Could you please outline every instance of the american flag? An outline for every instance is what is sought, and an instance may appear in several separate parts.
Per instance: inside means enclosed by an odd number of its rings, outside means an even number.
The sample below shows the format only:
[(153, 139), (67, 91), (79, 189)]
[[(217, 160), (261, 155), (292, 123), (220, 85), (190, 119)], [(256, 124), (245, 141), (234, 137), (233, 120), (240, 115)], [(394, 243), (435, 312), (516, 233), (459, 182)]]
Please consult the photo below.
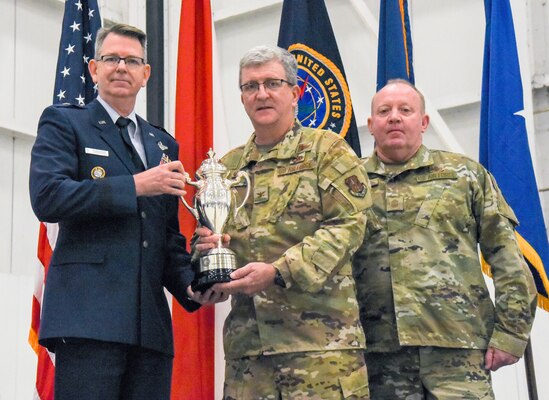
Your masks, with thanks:
[(88, 70), (88, 61), (94, 57), (95, 36), (101, 26), (101, 22), (97, 0), (66, 0), (56, 73), (53, 103), (68, 103), (78, 105), (84, 105), (95, 98), (96, 90)]
[[(97, 0), (66, 0), (55, 80), (53, 103), (66, 103), (78, 105), (84, 105), (95, 98), (96, 90), (88, 70), (88, 62), (94, 55), (95, 40), (97, 32), (101, 26), (101, 22)], [(54, 384), (55, 359), (54, 355), (38, 344), (43, 289), (46, 279), (50, 260), (57, 236), (57, 224), (50, 224), (40, 223), (40, 228), (38, 244), (38, 260), (32, 306), (31, 328), (29, 334), (29, 343), (37, 355), (37, 374), (34, 398), (41, 400), (53, 400), (54, 394), (53, 388)]]

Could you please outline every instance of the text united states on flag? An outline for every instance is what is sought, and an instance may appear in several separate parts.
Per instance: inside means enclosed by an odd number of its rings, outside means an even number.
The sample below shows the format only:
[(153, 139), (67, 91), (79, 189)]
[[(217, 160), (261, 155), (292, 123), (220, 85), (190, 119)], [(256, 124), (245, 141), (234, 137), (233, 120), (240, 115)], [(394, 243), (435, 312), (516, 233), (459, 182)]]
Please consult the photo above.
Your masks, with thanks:
[[(83, 105), (91, 101), (96, 95), (96, 91), (88, 69), (88, 60), (93, 58), (96, 34), (101, 26), (101, 20), (97, 0), (70, 0), (65, 2), (65, 7), (55, 80), (53, 103), (68, 103), (78, 105)], [(54, 355), (38, 344), (43, 289), (47, 276), (48, 267), (57, 236), (57, 224), (49, 224), (41, 223), (38, 244), (38, 261), (32, 307), (32, 315), (29, 342), (38, 357), (35, 399), (46, 400), (53, 399), (54, 366), (55, 362)]]
[(278, 41), (278, 46), (289, 50), (296, 58), (298, 65), (298, 83), (301, 92), (298, 104), (297, 118), (302, 125), (322, 129), (329, 129), (345, 138), (345, 139), (360, 158), (361, 153), (360, 142), (349, 89), (338, 47), (325, 4), (323, 0), (284, 0), (282, 10)]

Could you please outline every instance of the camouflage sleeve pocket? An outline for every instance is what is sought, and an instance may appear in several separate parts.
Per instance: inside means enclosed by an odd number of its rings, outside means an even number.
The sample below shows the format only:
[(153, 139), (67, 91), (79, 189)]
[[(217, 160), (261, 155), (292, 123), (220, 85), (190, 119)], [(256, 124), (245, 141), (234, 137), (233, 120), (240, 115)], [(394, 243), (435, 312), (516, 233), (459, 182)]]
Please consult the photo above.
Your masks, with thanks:
[(331, 274), (334, 268), (337, 264), (339, 260), (340, 256), (340, 251), (337, 251), (331, 244), (321, 243), (317, 250), (314, 253), (311, 258), (311, 262), (320, 270), (326, 275)]
[(519, 222), (514, 212), (505, 199), (494, 178), (491, 174), (489, 176), (493, 187), (496, 193), (496, 198), (498, 213), (502, 215), (508, 219), (512, 222), (514, 226), (518, 226)]
[(353, 214), (366, 209), (372, 205), (369, 184), (364, 172), (360, 166), (352, 161), (349, 157), (343, 156), (333, 162), (321, 178), (319, 185), (322, 189), (331, 193), (349, 213)]

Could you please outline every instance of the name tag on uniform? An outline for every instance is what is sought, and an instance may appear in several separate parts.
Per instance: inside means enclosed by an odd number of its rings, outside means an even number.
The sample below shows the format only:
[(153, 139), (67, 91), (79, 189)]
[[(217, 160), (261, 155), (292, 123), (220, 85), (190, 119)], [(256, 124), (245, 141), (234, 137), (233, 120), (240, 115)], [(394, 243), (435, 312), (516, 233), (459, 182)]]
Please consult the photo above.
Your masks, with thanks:
[(109, 156), (109, 152), (106, 150), (97, 149), (93, 148), (86, 147), (85, 149), (85, 153), (99, 156), (107, 157)]
[(388, 212), (395, 211), (403, 211), (404, 209), (404, 200), (403, 196), (392, 196), (387, 198), (387, 210)]
[(457, 173), (454, 171), (441, 171), (439, 172), (433, 172), (423, 176), (419, 176), (417, 177), (417, 181), (418, 183), (431, 181), (434, 180), (456, 179), (458, 178)]

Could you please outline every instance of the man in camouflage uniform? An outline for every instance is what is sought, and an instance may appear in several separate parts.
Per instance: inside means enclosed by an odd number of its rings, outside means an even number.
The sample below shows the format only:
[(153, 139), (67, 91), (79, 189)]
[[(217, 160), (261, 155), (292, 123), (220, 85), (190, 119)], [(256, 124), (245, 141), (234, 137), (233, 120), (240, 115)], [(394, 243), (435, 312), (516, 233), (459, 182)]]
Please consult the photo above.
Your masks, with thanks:
[[(376, 141), (375, 153), (364, 161), (372, 188), (374, 218), (369, 218), (365, 242), (356, 254), (353, 263), (361, 314), (368, 347), (366, 355), (372, 399), (493, 399), (490, 372), (518, 361), (525, 349), (534, 315), (536, 294), (533, 279), (520, 253), (514, 233), (517, 222), (515, 215), (504, 199), (493, 177), (479, 163), (459, 154), (427, 149), (422, 143), (422, 136), (428, 125), (423, 96), (414, 86), (402, 79), (390, 82), (374, 96), (368, 126)], [(481, 271), (477, 243), (485, 260), (491, 265), (495, 290), (495, 309)]]
[[(238, 171), (247, 171), (251, 178), (251, 195), (244, 208), (227, 220), (226, 231), (230, 236), (230, 248), (236, 252), (239, 268), (231, 275), (233, 282), (213, 285), (212, 291), (232, 294), (232, 309), (224, 326), (224, 345), (226, 360), (224, 399), (368, 399), (367, 375), (363, 357), (364, 338), (360, 322), (350, 258), (362, 242), (366, 224), (365, 210), (372, 205), (367, 178), (358, 158), (342, 138), (332, 132), (302, 127), (294, 118), (299, 95), (296, 60), (288, 51), (275, 47), (259, 46), (249, 51), (240, 62), (241, 99), (254, 127), (254, 132), (246, 144), (231, 151), (221, 161), (235, 176)], [(202, 251), (212, 248), (218, 239), (205, 228), (199, 228), (196, 249)], [(246, 187), (237, 187), (237, 204), (243, 199)]]

